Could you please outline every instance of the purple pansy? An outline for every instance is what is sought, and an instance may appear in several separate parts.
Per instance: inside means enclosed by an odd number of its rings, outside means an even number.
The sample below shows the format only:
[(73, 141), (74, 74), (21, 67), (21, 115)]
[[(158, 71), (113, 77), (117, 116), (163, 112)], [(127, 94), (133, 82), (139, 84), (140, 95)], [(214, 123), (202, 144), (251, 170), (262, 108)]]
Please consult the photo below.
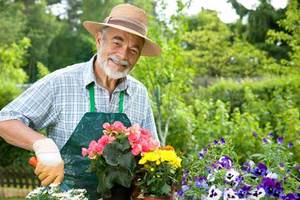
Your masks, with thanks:
[(288, 142), (288, 146), (287, 144), (288, 148), (291, 148), (295, 145), (291, 142)]
[(275, 179), (270, 178), (266, 177), (265, 176), (262, 180), (262, 181), (259, 186), (263, 188), (268, 196), (275, 197), (279, 198), (279, 197), (283, 195), (283, 189), (282, 184)]
[(246, 162), (242, 165), (242, 170), (247, 171), (245, 172), (250, 172), (255, 164), (251, 159), (250, 161)]
[(257, 167), (252, 170), (252, 174), (253, 174), (257, 176), (265, 176), (267, 173), (267, 166), (262, 163), (258, 163)]
[(195, 186), (199, 188), (203, 188), (208, 189), (208, 185), (206, 181), (206, 177), (202, 176), (198, 177), (195, 177)]
[(182, 185), (180, 190), (177, 191), (177, 195), (181, 197), (183, 196), (186, 191), (190, 189), (191, 188), (187, 185)]
[(247, 197), (249, 192), (251, 188), (251, 186), (249, 185), (245, 185), (243, 186), (239, 189), (237, 193), (240, 199), (241, 198), (246, 198)]
[(273, 132), (271, 132), (267, 135), (272, 138), (274, 137), (274, 136)]
[(283, 200), (296, 200), (300, 199), (300, 196), (298, 194), (294, 193), (290, 193), (282, 197)]
[(218, 162), (222, 167), (228, 169), (232, 168), (232, 163), (233, 165), (232, 160), (229, 156), (225, 155), (221, 157)]
[(277, 143), (280, 144), (284, 143), (283, 142), (283, 137), (278, 137), (277, 139)]
[(225, 139), (222, 137), (221, 136), (220, 142), (221, 144), (225, 144)]
[(207, 152), (207, 148), (206, 148), (202, 149), (202, 150), (198, 152), (198, 157), (201, 161), (202, 160)]
[(256, 138), (258, 137), (258, 135), (255, 131), (251, 134)]
[(262, 140), (264, 144), (268, 144), (269, 142), (270, 141), (266, 138), (263, 138)]

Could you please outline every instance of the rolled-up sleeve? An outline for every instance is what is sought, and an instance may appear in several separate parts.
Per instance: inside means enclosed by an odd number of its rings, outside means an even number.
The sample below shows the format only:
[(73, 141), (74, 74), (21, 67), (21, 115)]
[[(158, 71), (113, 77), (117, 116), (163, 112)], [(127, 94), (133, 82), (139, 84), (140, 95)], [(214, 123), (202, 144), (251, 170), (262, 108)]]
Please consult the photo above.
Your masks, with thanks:
[(0, 112), (0, 121), (13, 120), (19, 120), (28, 126), (36, 130), (44, 128), (56, 121), (58, 113), (57, 109), (55, 108), (54, 99), (54, 89), (51, 79), (45, 77), (45, 78), (38, 81), (29, 88), (14, 100), (4, 107)]

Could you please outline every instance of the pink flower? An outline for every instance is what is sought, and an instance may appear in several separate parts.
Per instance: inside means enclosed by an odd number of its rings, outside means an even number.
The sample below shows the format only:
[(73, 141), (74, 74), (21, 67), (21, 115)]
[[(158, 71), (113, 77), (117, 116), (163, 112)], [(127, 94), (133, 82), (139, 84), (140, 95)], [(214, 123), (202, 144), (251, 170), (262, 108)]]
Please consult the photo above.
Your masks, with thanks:
[(126, 129), (126, 128), (123, 124), (123, 123), (119, 121), (115, 121), (113, 124), (105, 123), (103, 124), (103, 128), (104, 128), (106, 132), (111, 133), (125, 133)]
[(133, 126), (127, 129), (128, 135), (128, 139), (130, 144), (132, 148), (132, 153), (133, 155), (137, 155), (140, 153), (142, 153), (154, 150), (154, 149), (158, 148), (159, 144), (157, 141), (152, 138), (152, 134), (147, 129), (139, 128), (141, 127), (137, 124), (134, 124)]
[(130, 146), (132, 147), (132, 150), (131, 151), (134, 156), (138, 155), (141, 151), (142, 150), (142, 146), (138, 144)]
[(84, 157), (88, 155), (89, 153), (88, 149), (84, 148), (82, 148), (82, 156)]
[(98, 144), (102, 146), (106, 146), (107, 144), (112, 143), (115, 139), (115, 137), (107, 135), (103, 135), (98, 141)]

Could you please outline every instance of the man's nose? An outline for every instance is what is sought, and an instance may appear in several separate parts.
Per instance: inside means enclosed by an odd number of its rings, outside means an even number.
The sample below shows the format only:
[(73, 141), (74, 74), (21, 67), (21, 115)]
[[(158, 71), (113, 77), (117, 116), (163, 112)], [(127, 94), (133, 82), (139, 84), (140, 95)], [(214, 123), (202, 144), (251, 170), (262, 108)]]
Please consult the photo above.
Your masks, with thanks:
[(123, 60), (127, 60), (128, 58), (128, 47), (124, 45), (123, 47), (119, 49), (118, 54), (119, 58)]

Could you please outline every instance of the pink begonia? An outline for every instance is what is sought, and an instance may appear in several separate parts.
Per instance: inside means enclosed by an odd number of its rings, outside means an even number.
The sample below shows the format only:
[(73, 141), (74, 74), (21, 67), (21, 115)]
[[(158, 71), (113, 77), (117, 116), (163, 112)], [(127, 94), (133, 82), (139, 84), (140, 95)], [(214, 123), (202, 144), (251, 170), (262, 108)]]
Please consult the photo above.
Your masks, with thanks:
[(88, 149), (86, 148), (82, 148), (82, 156), (84, 157), (88, 155), (89, 153)]
[(118, 121), (116, 121), (112, 124), (106, 123), (103, 124), (103, 127), (105, 130), (106, 131), (110, 133), (110, 132), (119, 133), (124, 133), (126, 131), (126, 127), (124, 126), (122, 122)]
[(96, 159), (97, 154), (98, 155), (102, 155), (104, 149), (106, 145), (113, 142), (116, 138), (109, 133), (119, 134), (123, 134), (127, 135), (129, 143), (130, 143), (132, 149), (131, 151), (133, 155), (136, 155), (154, 150), (159, 147), (159, 142), (154, 139), (151, 133), (151, 132), (146, 129), (141, 128), (138, 124), (135, 124), (128, 128), (125, 127), (122, 122), (117, 121), (112, 124), (106, 123), (103, 124), (104, 132), (104, 134), (97, 142), (94, 140), (90, 142), (88, 149), (84, 148), (82, 148), (82, 156), (87, 156), (91, 159)]
[(152, 134), (146, 129), (142, 129), (138, 124), (134, 124), (133, 126), (127, 129), (128, 135), (129, 133), (128, 138), (129, 142), (132, 148), (132, 151), (131, 151), (133, 155), (137, 155), (140, 153), (142, 153), (154, 150), (154, 149), (158, 148), (159, 144), (154, 138), (153, 140)]
[(114, 137), (106, 135), (103, 135), (97, 142), (94, 140), (90, 142), (88, 149), (84, 148), (82, 148), (82, 156), (84, 157), (88, 155), (89, 158), (91, 159), (95, 159), (96, 157), (96, 155), (102, 155), (104, 149), (107, 144), (112, 143), (115, 139)]

